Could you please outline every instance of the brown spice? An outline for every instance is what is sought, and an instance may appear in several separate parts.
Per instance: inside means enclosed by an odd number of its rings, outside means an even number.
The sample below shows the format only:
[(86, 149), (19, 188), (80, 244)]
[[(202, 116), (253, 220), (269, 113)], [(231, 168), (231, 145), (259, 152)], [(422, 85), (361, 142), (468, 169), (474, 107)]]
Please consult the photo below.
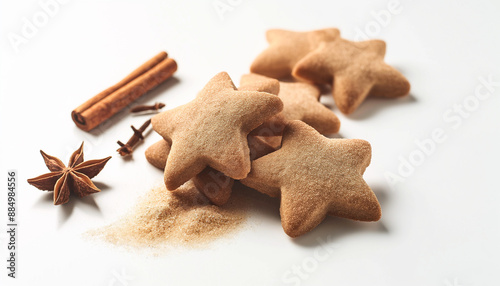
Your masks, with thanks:
[(131, 108), (130, 112), (133, 113), (137, 113), (145, 111), (157, 111), (161, 109), (166, 106), (164, 103), (156, 102), (158, 103), (156, 103), (152, 105), (139, 105), (132, 108)]
[(116, 245), (140, 248), (148, 247), (159, 248), (171, 245), (194, 246), (199, 246), (234, 232), (244, 223), (247, 217), (247, 202), (242, 192), (236, 192), (231, 198), (228, 203), (221, 207), (210, 204), (206, 198), (197, 190), (193, 183), (190, 181), (174, 192), (168, 191), (163, 184), (151, 190), (135, 207), (132, 212), (113, 224), (91, 232), (90, 234), (102, 238), (106, 241)]
[(144, 94), (172, 76), (177, 69), (177, 64), (174, 59), (168, 58), (167, 52), (162, 52), (157, 55), (142, 65), (118, 83), (112, 86), (93, 97), (72, 111), (72, 119), (79, 128), (85, 131), (91, 130), (121, 110)]
[(101, 191), (93, 183), (90, 179), (97, 175), (104, 167), (111, 157), (111, 156), (102, 159), (94, 160), (84, 161), (83, 146), (83, 141), (81, 146), (73, 153), (67, 167), (58, 158), (51, 156), (40, 150), (41, 153), (47, 167), (51, 172), (28, 180), (28, 183), (42, 190), (54, 191), (54, 205), (66, 204), (69, 201), (70, 193), (76, 194), (79, 198)]
[(143, 123), (139, 129), (137, 129), (133, 126), (131, 126), (132, 129), (134, 133), (130, 139), (128, 140), (126, 144), (122, 143), (121, 141), (117, 141), (118, 145), (121, 147), (117, 149), (117, 152), (122, 156), (131, 155), (135, 146), (139, 141), (144, 139), (143, 133), (150, 124), (152, 120), (147, 120), (147, 121)]

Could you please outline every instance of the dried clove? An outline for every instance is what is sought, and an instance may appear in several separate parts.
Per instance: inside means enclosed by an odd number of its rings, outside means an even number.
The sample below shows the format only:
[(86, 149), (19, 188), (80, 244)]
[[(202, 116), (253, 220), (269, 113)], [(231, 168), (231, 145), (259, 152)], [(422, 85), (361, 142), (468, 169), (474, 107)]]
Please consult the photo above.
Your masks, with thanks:
[(165, 104), (163, 103), (156, 103), (153, 105), (139, 105), (135, 107), (130, 110), (131, 113), (136, 113), (146, 111), (157, 111), (165, 107)]
[(122, 143), (121, 141), (117, 141), (117, 142), (120, 146), (121, 147), (117, 149), (117, 152), (122, 156), (131, 155), (135, 146), (139, 141), (144, 139), (143, 133), (150, 124), (151, 122), (151, 118), (144, 123), (142, 125), (139, 129), (137, 129), (133, 126), (131, 126), (132, 129), (134, 133), (130, 139), (128, 140), (126, 144)]

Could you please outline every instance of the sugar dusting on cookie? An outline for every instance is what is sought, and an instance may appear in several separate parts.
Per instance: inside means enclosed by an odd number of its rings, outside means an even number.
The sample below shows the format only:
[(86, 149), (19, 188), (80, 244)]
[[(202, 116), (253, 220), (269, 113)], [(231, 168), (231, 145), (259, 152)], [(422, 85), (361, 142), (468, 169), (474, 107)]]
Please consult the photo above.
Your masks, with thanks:
[(173, 246), (197, 247), (205, 245), (221, 237), (226, 237), (241, 229), (247, 218), (247, 205), (244, 194), (235, 191), (228, 203), (221, 207), (210, 204), (206, 198), (200, 194), (192, 182), (188, 182), (174, 192), (169, 192), (163, 185), (154, 188), (145, 195), (131, 211), (121, 219), (111, 225), (89, 232), (89, 236), (101, 238), (105, 241), (120, 246), (135, 248), (149, 248), (158, 249)]

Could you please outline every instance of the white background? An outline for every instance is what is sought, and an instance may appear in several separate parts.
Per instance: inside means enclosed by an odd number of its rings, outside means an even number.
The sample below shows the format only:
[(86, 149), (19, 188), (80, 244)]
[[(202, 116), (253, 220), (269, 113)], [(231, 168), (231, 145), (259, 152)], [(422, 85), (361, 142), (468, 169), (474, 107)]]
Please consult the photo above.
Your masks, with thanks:
[[(7, 278), (5, 266), (7, 237), (4, 231), (0, 234), (0, 285), (295, 285), (286, 279), (293, 279), (302, 285), (498, 285), (500, 278), (495, 273), (500, 267), (500, 194), (498, 184), (500, 108), (500, 86), (495, 87), (489, 99), (473, 100), (481, 77), (500, 81), (500, 5), (494, 1), (400, 1), (399, 12), (376, 22), (377, 15), (387, 15), (388, 1), (176, 1), (66, 1), (43, 23), (43, 9), (39, 1), (2, 1), (0, 6), (1, 36), (0, 82), (1, 222), (6, 223), (6, 169), (18, 169), (20, 183), (18, 193), (18, 279)], [(386, 61), (400, 70), (412, 84), (411, 96), (396, 100), (369, 99), (351, 116), (345, 117), (332, 105), (342, 122), (340, 134), (345, 137), (367, 139), (373, 146), (373, 159), (364, 176), (379, 198), (384, 214), (379, 223), (365, 223), (329, 218), (314, 231), (295, 240), (286, 236), (281, 229), (276, 201), (266, 200), (252, 207), (249, 226), (232, 238), (219, 241), (207, 249), (173, 251), (156, 257), (137, 251), (130, 251), (82, 239), (82, 233), (110, 223), (126, 213), (137, 198), (162, 181), (162, 173), (147, 164), (143, 152), (160, 137), (152, 132), (135, 152), (132, 160), (126, 161), (115, 154), (117, 140), (127, 140), (131, 134), (130, 125), (139, 126), (147, 117), (131, 116), (123, 111), (108, 124), (89, 134), (77, 129), (70, 118), (70, 112), (87, 99), (116, 82), (162, 49), (180, 64), (175, 77), (141, 99), (143, 103), (165, 102), (169, 109), (190, 101), (211, 77), (221, 71), (228, 71), (237, 85), (241, 75), (247, 73), (252, 60), (266, 47), (265, 30), (275, 28), (305, 31), (336, 26), (346, 39), (355, 39), (358, 30), (369, 30), (370, 37), (387, 41)], [(51, 196), (27, 184), (26, 179), (47, 172), (38, 149), (66, 160), (84, 139), (86, 158), (102, 158), (109, 155), (114, 157), (94, 180), (104, 189), (101, 193), (60, 206), (53, 206)], [(388, 172), (399, 175), (400, 162), (419, 152), (415, 141), (428, 140), (436, 129), (441, 129), (446, 139), (435, 147), (409, 175), (392, 187), (385, 178)], [(14, 34), (21, 36), (23, 27), (37, 17), (40, 27), (19, 46), (12, 45), (9, 39)], [(232, 9), (220, 14), (212, 5), (230, 2)], [(457, 115), (452, 108), (465, 103), (469, 107), (467, 114)], [(302, 277), (293, 273), (294, 265), (301, 268)], [(327, 94), (322, 100), (333, 103)], [(446, 121), (442, 116), (456, 116)]]

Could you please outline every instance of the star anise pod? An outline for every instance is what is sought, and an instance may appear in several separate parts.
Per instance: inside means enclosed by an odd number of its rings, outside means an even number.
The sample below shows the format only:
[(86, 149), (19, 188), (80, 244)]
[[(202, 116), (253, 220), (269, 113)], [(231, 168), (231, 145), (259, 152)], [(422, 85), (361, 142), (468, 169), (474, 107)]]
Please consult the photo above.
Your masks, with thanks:
[(40, 150), (46, 165), (51, 172), (28, 180), (28, 183), (41, 190), (54, 191), (54, 205), (67, 204), (71, 192), (79, 197), (83, 197), (101, 190), (94, 185), (90, 179), (97, 175), (104, 167), (107, 162), (111, 157), (95, 160), (91, 160), (84, 162), (83, 147), (83, 141), (80, 148), (73, 153), (67, 167), (63, 164), (61, 160), (55, 157), (51, 156)]

